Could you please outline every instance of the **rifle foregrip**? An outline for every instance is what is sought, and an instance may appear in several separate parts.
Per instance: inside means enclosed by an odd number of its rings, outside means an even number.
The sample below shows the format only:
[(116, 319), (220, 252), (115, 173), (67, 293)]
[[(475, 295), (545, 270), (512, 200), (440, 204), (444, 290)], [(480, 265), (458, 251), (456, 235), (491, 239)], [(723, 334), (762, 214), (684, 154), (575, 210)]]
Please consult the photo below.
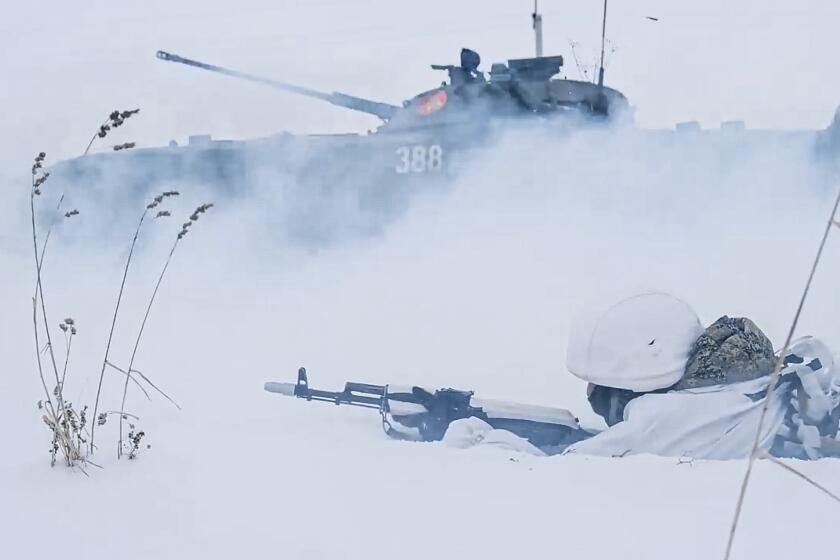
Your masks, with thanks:
[(276, 382), (266, 382), (263, 389), (269, 392), (281, 394), (289, 396), (295, 396), (295, 390), (296, 384), (292, 383)]

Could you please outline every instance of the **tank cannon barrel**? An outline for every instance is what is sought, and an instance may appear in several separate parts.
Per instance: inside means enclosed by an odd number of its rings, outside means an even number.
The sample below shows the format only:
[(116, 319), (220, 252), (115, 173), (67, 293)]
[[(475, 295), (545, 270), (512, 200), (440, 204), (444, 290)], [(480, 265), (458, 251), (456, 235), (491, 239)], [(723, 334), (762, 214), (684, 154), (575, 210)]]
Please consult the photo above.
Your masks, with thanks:
[(327, 93), (285, 82), (262, 77), (182, 57), (178, 55), (162, 51), (157, 51), (156, 56), (160, 60), (178, 63), (265, 85), (288, 92), (322, 100), (338, 106), (374, 115), (385, 121), (391, 118), (400, 107), (397, 106), (370, 100), (338, 92)]

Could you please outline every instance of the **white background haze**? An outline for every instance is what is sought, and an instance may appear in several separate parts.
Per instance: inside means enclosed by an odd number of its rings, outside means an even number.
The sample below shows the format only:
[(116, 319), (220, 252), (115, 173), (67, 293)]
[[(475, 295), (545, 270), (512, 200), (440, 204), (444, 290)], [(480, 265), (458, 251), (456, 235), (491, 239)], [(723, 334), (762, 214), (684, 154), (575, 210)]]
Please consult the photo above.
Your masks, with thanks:
[[(203, 132), (234, 139), (290, 132), (363, 131), (376, 125), (366, 116), (155, 60), (157, 48), (262, 75), (396, 103), (441, 81), (428, 63), (455, 63), (461, 47), (475, 48), (488, 64), (533, 54), (529, 2), (211, 2), (146, 2), (130, 8), (110, 2), (11, 4), (0, 20), (0, 180), (0, 423), (6, 457), (0, 464), (0, 557), (53, 558), (62, 542), (68, 558), (365, 558), (714, 558), (721, 556), (744, 464), (653, 458), (526, 457), (495, 449), (460, 450), (386, 440), (375, 413), (290, 400), (261, 391), (266, 379), (291, 381), (299, 365), (307, 366), (314, 386), (337, 389), (346, 380), (474, 389), (482, 396), (570, 408), (586, 422), (597, 423), (586, 403), (583, 384), (565, 372), (565, 345), (571, 318), (586, 301), (641, 287), (664, 288), (686, 299), (707, 325), (723, 314), (751, 317), (780, 347), (833, 197), (832, 184), (805, 154), (779, 144), (726, 154), (650, 150), (623, 136), (558, 140), (516, 129), (471, 164), (446, 194), (416, 197), (405, 215), (375, 236), (340, 240), (312, 249), (277, 235), (266, 215), (282, 210), (282, 186), (219, 205), (202, 219), (177, 253), (152, 315), (137, 366), (184, 406), (180, 413), (161, 398), (129, 393), (129, 409), (140, 415), (152, 447), (131, 463), (114, 459), (115, 425), (99, 430), (99, 463), (90, 478), (48, 465), (48, 433), (34, 404), (41, 397), (30, 327), (34, 276), (27, 229), (29, 165), (41, 149), (54, 161), (78, 155), (103, 117), (115, 107), (143, 109), (108, 141), (157, 145)], [(744, 119), (750, 127), (824, 129), (840, 101), (838, 2), (612, 1), (608, 32), (614, 45), (606, 80), (628, 96), (641, 126), (666, 127), (693, 118), (714, 129), (723, 120)], [(52, 323), (69, 314), (80, 324), (66, 390), (75, 404), (91, 404), (119, 278), (134, 222), (100, 226), (116, 209), (79, 197), (80, 219), (60, 226), (47, 258), (45, 286)], [(830, 557), (840, 512), (822, 496), (771, 465), (759, 464), (736, 547), (737, 558)], [(144, 303), (179, 221), (148, 226), (128, 285), (114, 352), (117, 362), (126, 360)], [(600, 2), (543, 2), (547, 54), (564, 54), (568, 76), (578, 77), (567, 41), (580, 42), (578, 55), (591, 64), (599, 42)], [(799, 329), (839, 348), (840, 237), (830, 240)], [(173, 209), (174, 221), (215, 194), (189, 184)], [(823, 460), (802, 467), (838, 492), (838, 461)], [(106, 409), (116, 406), (121, 379), (106, 377)], [(47, 183), (44, 204), (53, 204), (59, 185)]]

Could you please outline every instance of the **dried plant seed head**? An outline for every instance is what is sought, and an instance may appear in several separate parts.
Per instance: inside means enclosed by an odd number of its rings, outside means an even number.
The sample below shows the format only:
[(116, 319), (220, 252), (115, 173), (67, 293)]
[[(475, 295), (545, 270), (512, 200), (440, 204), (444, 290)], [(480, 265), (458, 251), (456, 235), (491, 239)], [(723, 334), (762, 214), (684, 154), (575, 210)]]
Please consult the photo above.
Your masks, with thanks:
[(156, 219), (162, 217), (166, 217), (171, 216), (171, 213), (169, 211), (163, 210), (164, 211), (159, 211), (155, 217)]
[(70, 317), (66, 318), (65, 317), (64, 322), (68, 325), (74, 325), (75, 323), (74, 319)]
[(70, 329), (70, 331), (71, 335), (75, 335), (77, 334), (77, 330), (75, 326), (72, 326)]
[(33, 183), (33, 188), (38, 188), (46, 182), (51, 173), (45, 172), (39, 177), (37, 177), (37, 172), (33, 172), (33, 176), (35, 176)]
[(59, 327), (62, 331), (67, 332), (68, 328), (66, 324), (60, 322)]

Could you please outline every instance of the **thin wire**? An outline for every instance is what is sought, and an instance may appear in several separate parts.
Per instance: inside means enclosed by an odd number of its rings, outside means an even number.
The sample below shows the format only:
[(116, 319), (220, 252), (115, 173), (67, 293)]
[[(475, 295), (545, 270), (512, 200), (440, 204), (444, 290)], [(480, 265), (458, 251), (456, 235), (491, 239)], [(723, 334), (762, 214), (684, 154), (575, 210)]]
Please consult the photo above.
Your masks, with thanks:
[(840, 497), (822, 485), (800, 471), (782, 461), (766, 452), (761, 453), (761, 457), (768, 460), (791, 473), (799, 477), (826, 494), (834, 500), (840, 503)]
[(724, 560), (730, 560), (735, 535), (737, 530), (746, 493), (756, 459), (760, 456), (760, 445), (761, 435), (769, 408), (772, 391), (777, 384), (784, 361), (795, 331), (820, 260), (831, 228), (834, 224), (835, 217), (840, 201), (840, 192), (838, 192), (831, 214), (828, 220), (815, 258), (807, 281), (801, 297), (784, 345), (779, 355), (769, 380), (767, 394), (764, 399), (760, 418), (748, 464), (741, 486), (724, 558)]

